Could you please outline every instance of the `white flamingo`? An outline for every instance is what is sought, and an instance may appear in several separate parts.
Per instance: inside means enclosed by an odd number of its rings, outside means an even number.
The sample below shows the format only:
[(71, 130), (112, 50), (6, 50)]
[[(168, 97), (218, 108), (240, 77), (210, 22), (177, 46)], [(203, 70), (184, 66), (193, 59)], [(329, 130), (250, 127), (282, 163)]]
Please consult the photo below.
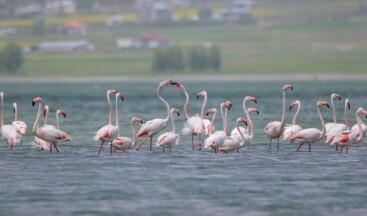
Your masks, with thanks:
[[(211, 126), (210, 127), (211, 121), (207, 119), (206, 120), (204, 116), (205, 112), (205, 108), (207, 103), (207, 93), (206, 91), (202, 91), (197, 94), (197, 100), (200, 97), (204, 97), (203, 105), (202, 106), (200, 116), (202, 119), (204, 126), (205, 130), (205, 134), (208, 135), (209, 135), (209, 129)], [(213, 126), (212, 129), (213, 130), (214, 130)]]
[[(96, 141), (100, 140), (101, 142), (98, 153), (99, 156), (101, 151), (101, 150), (105, 142), (113, 143), (111, 142), (118, 137), (118, 132), (119, 134), (118, 128), (114, 125), (112, 125), (112, 105), (110, 100), (110, 96), (111, 94), (115, 94), (118, 92), (115, 90), (108, 90), (106, 94), (107, 94), (107, 99), (109, 106), (109, 120), (108, 124), (104, 126), (97, 131), (93, 137), (94, 141)], [(112, 147), (111, 149), (110, 154), (112, 154)]]
[(341, 100), (341, 96), (340, 95), (336, 93), (332, 93), (330, 99), (331, 103), (331, 107), (333, 118), (333, 122), (326, 123), (325, 127), (326, 129), (326, 133), (328, 133), (330, 129), (334, 127), (337, 123), (336, 110), (335, 111), (334, 100), (335, 98), (339, 100), (339, 101)]
[(185, 88), (181, 83), (177, 82), (176, 83), (176, 87), (182, 90), (186, 96), (186, 100), (183, 108), (183, 112), (186, 119), (186, 121), (181, 132), (183, 136), (187, 136), (191, 135), (192, 141), (192, 150), (194, 151), (195, 146), (194, 145), (194, 135), (198, 135), (199, 139), (199, 147), (201, 150), (202, 141), (202, 137), (205, 132), (205, 127), (202, 118), (198, 115), (192, 116), (190, 117), (187, 110), (189, 102), (189, 96)]
[(214, 122), (216, 117), (217, 111), (215, 108), (212, 108), (208, 110), (206, 114), (208, 117), (212, 112), (213, 114), (210, 124), (210, 127), (208, 129), (208, 135), (210, 136), (213, 132)]
[(13, 145), (16, 145), (17, 143), (18, 133), (16, 129), (13, 125), (4, 123), (4, 93), (2, 92), (0, 92), (1, 100), (1, 106), (2, 104), (1, 113), (1, 127), (2, 137), (5, 142), (6, 143), (9, 150), (12, 150)]
[[(257, 99), (254, 97), (250, 96), (246, 96), (243, 101), (243, 108), (245, 115), (247, 115), (247, 111), (246, 104), (247, 101), (252, 101), (256, 103), (257, 103)], [(237, 128), (233, 128), (231, 132), (231, 136), (236, 137), (240, 139), (241, 138), (239, 133), (238, 132)], [(241, 126), (242, 127), (239, 127), (243, 134), (248, 133), (248, 132), (245, 128)], [(247, 129), (249, 128), (248, 126)]]
[(42, 111), (41, 112), (42, 102), (42, 97), (38, 97), (33, 99), (32, 103), (33, 107), (36, 103), (39, 103), (39, 106), (36, 120), (35, 121), (33, 127), (33, 134), (39, 138), (46, 141), (50, 143), (50, 153), (52, 153), (52, 145), (54, 146), (57, 152), (59, 152), (59, 150), (57, 146), (58, 142), (63, 141), (72, 141), (72, 138), (66, 133), (58, 129), (46, 125), (46, 126), (39, 128), (39, 124), (40, 118)]
[(162, 119), (163, 118), (156, 118), (147, 122), (143, 124), (136, 135), (137, 137), (146, 136), (141, 143), (136, 149), (136, 151), (139, 151), (141, 146), (142, 146), (149, 136), (150, 140), (150, 152), (152, 149), (152, 140), (154, 135), (159, 133), (160, 132), (167, 126), (170, 119), (170, 107), (167, 101), (162, 98), (160, 94), (161, 91), (163, 87), (170, 85), (174, 85), (177, 83), (170, 81), (172, 80), (165, 80), (159, 84), (157, 91), (157, 95), (160, 100), (165, 104), (166, 108), (167, 114), (166, 118)]
[(161, 134), (157, 139), (157, 143), (156, 145), (163, 148), (163, 152), (165, 152), (165, 148), (167, 147), (169, 148), (169, 152), (171, 152), (171, 150), (172, 146), (177, 145), (179, 142), (179, 134), (176, 133), (175, 123), (173, 117), (173, 113), (176, 113), (179, 117), (180, 113), (179, 110), (175, 108), (171, 108), (170, 115), (172, 127), (172, 131)]
[(356, 131), (350, 130), (339, 133), (334, 137), (331, 143), (331, 145), (337, 144), (341, 146), (340, 154), (343, 150), (343, 147), (346, 147), (346, 154), (348, 153), (349, 147), (350, 145), (355, 144), (361, 143), (363, 139), (363, 130), (361, 125), (362, 121), (359, 115), (364, 114), (367, 118), (367, 111), (363, 108), (361, 107), (356, 110), (355, 117), (357, 122), (358, 130), (359, 131)]
[(297, 105), (298, 107), (296, 113), (294, 115), (292, 122), (292, 124), (290, 125), (285, 126), (285, 128), (283, 134), (283, 140), (288, 140), (289, 142), (289, 139), (292, 135), (301, 130), (303, 129), (297, 124), (296, 123), (299, 112), (301, 108), (301, 102), (299, 100), (295, 100), (290, 104), (290, 108), (288, 109), (292, 109), (292, 108)]
[(275, 121), (268, 123), (264, 129), (265, 133), (267, 134), (270, 139), (269, 145), (269, 149), (271, 149), (271, 148), (272, 139), (277, 139), (277, 150), (279, 150), (279, 139), (283, 131), (285, 124), (285, 94), (286, 90), (290, 89), (293, 90), (293, 86), (289, 84), (287, 84), (283, 86), (283, 100), (282, 117), (281, 122), (277, 121)]
[[(367, 132), (367, 128), (366, 124), (362, 121), (360, 122), (356, 122), (358, 123), (354, 125), (351, 129), (353, 131), (358, 133), (360, 132), (358, 124), (359, 123), (362, 129), (363, 137), (366, 137)], [(363, 143), (358, 143), (359, 145)]]
[(115, 149), (115, 151), (118, 150), (120, 150), (124, 152), (129, 149), (133, 148), (137, 142), (137, 138), (135, 135), (135, 130), (133, 125), (134, 123), (138, 123), (143, 124), (142, 120), (140, 118), (136, 117), (132, 117), (131, 121), (130, 122), (131, 129), (134, 139), (132, 140), (131, 138), (127, 137), (120, 137), (120, 136), (116, 139), (113, 140), (112, 145)]
[(311, 144), (315, 143), (323, 139), (324, 136), (326, 132), (325, 123), (321, 114), (320, 109), (321, 106), (325, 106), (329, 108), (329, 106), (327, 102), (323, 101), (317, 101), (316, 104), (317, 111), (322, 125), (322, 130), (320, 130), (316, 128), (309, 128), (301, 130), (291, 136), (289, 140), (292, 142), (296, 141), (300, 142), (300, 144), (296, 151), (297, 151), (301, 148), (304, 143), (308, 143), (309, 145), (309, 153), (311, 150)]
[(248, 124), (247, 119), (243, 118), (237, 118), (236, 123), (236, 127), (240, 135), (241, 139), (239, 139), (236, 137), (234, 137), (230, 136), (226, 138), (223, 144), (219, 149), (221, 151), (224, 153), (225, 153), (239, 149), (240, 147), (245, 145), (245, 138), (243, 133), (240, 129), (239, 127), (239, 123), (243, 122), (246, 126)]
[(17, 139), (17, 143), (20, 144), (24, 143), (23, 142), (22, 135), (26, 134), (27, 126), (26, 122), (18, 120), (18, 114), (17, 103), (13, 103), (14, 121), (13, 120), (12, 124), (16, 129), (18, 133)]
[(228, 102), (222, 103), (220, 105), (220, 109), (222, 118), (222, 122), (223, 130), (221, 131), (216, 131), (209, 136), (209, 137), (204, 140), (204, 147), (207, 149), (212, 148), (210, 149), (214, 149), (214, 153), (216, 154), (218, 153), (218, 149), (222, 146), (224, 142), (227, 137), (227, 120), (226, 109), (230, 109), (232, 105), (231, 106), (231, 102), (227, 101)]

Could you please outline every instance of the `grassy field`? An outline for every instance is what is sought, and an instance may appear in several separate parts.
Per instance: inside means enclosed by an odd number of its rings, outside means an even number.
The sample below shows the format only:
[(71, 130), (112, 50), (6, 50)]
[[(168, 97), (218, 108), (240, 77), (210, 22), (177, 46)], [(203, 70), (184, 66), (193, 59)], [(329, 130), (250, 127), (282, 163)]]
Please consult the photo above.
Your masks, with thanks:
[[(256, 23), (244, 25), (236, 24), (208, 25), (156, 27), (142, 27), (126, 26), (116, 29), (110, 29), (103, 27), (93, 27), (87, 36), (70, 36), (51, 34), (40, 37), (25, 35), (20, 35), (8, 37), (0, 37), (0, 45), (5, 44), (10, 40), (22, 45), (34, 44), (40, 41), (86, 39), (95, 44), (98, 49), (94, 52), (58, 53), (26, 53), (24, 65), (21, 69), (22, 74), (30, 76), (56, 76), (75, 76), (142, 75), (154, 75), (151, 69), (152, 57), (152, 51), (140, 51), (122, 52), (115, 48), (116, 39), (134, 37), (149, 32), (155, 32), (166, 36), (174, 41), (175, 45), (184, 48), (199, 45), (208, 40), (222, 49), (222, 74), (296, 74), (300, 73), (315, 74), (362, 74), (367, 73), (367, 41), (365, 37), (367, 33), (367, 16), (343, 16), (342, 19), (329, 19), (313, 20), (305, 22), (287, 22), (275, 25), (260, 25), (260, 20)], [(290, 7), (289, 18), (297, 17), (295, 10), (300, 12), (300, 7)], [(338, 3), (348, 7), (352, 10), (351, 4), (346, 4), (344, 0)], [(342, 9), (338, 8), (335, 13), (343, 13)], [(179, 73), (196, 73), (188, 70)], [(303, 5), (309, 1), (302, 1)]]

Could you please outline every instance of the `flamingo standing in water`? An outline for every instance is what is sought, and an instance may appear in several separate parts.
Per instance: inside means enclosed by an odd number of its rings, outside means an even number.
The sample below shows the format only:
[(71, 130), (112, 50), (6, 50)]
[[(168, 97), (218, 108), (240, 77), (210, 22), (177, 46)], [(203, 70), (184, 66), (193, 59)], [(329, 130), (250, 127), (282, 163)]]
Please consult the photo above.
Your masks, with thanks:
[(293, 124), (285, 126), (285, 128), (283, 134), (283, 140), (288, 140), (289, 142), (289, 138), (294, 134), (302, 129), (298, 124), (297, 126), (296, 122), (299, 112), (301, 108), (301, 102), (299, 100), (295, 100), (290, 104), (290, 108), (288, 109), (292, 109), (292, 108), (297, 105), (298, 107), (296, 112), (293, 118), (292, 123)]
[[(203, 105), (202, 105), (200, 117), (201, 117), (204, 125), (205, 130), (205, 134), (208, 135), (209, 135), (209, 129), (211, 126), (211, 121), (207, 119), (204, 118), (205, 109), (207, 101), (207, 93), (206, 91), (202, 91), (197, 94), (197, 100), (200, 97), (204, 97)], [(212, 130), (214, 130), (213, 126), (211, 129)]]
[(4, 93), (2, 92), (0, 92), (1, 99), (1, 103), (2, 107), (1, 110), (1, 127), (2, 137), (5, 142), (6, 142), (8, 149), (12, 150), (13, 145), (16, 145), (17, 143), (18, 133), (16, 129), (13, 125), (4, 123)]
[(227, 152), (239, 149), (240, 147), (245, 145), (245, 138), (243, 132), (244, 131), (241, 131), (239, 127), (239, 123), (243, 122), (246, 126), (248, 124), (247, 119), (243, 118), (237, 118), (236, 123), (236, 127), (240, 135), (241, 139), (239, 139), (236, 137), (231, 137), (233, 136), (226, 137), (226, 138), (222, 146), (218, 148), (218, 149), (224, 153), (228, 153)]
[(152, 140), (154, 135), (157, 134), (165, 128), (168, 124), (170, 117), (170, 107), (167, 101), (162, 98), (160, 94), (161, 91), (163, 87), (170, 85), (175, 85), (176, 83), (170, 80), (165, 80), (159, 84), (157, 91), (157, 95), (160, 100), (165, 104), (167, 112), (167, 114), (166, 118), (162, 119), (163, 118), (158, 118), (148, 121), (144, 124), (142, 125), (140, 129), (136, 135), (137, 137), (146, 136), (141, 143), (136, 149), (136, 151), (139, 151), (141, 146), (142, 146), (149, 136), (150, 140), (150, 152), (152, 149)]
[(189, 101), (189, 96), (185, 88), (181, 83), (177, 82), (176, 83), (176, 87), (182, 90), (186, 96), (186, 100), (183, 109), (184, 115), (186, 119), (186, 121), (182, 130), (182, 134), (183, 136), (187, 136), (191, 135), (192, 141), (192, 150), (194, 151), (195, 146), (194, 145), (194, 135), (198, 135), (199, 137), (199, 143), (200, 141), (199, 147), (201, 150), (202, 140), (203, 142), (202, 137), (203, 133), (205, 133), (205, 127), (202, 118), (198, 115), (192, 116), (190, 117), (187, 110)]
[(269, 149), (271, 149), (271, 145), (272, 139), (277, 139), (277, 150), (279, 150), (279, 139), (283, 131), (285, 123), (285, 111), (286, 113), (285, 106), (285, 94), (286, 90), (290, 89), (293, 90), (293, 86), (289, 84), (287, 84), (283, 86), (283, 103), (282, 114), (282, 118), (281, 122), (277, 121), (275, 121), (268, 123), (264, 129), (265, 133), (267, 134), (270, 139), (269, 145)]
[(300, 144), (296, 151), (297, 151), (301, 148), (304, 143), (308, 143), (309, 145), (309, 152), (311, 152), (311, 144), (319, 141), (322, 140), (326, 132), (325, 123), (321, 114), (320, 109), (321, 106), (325, 106), (329, 108), (329, 106), (327, 102), (323, 101), (318, 101), (316, 104), (317, 111), (322, 125), (322, 130), (320, 130), (316, 128), (309, 128), (301, 130), (291, 136), (289, 139), (291, 142), (298, 141), (300, 142)]
[(213, 113), (212, 120), (211, 118), (210, 126), (208, 130), (208, 134), (209, 136), (212, 135), (213, 131), (214, 123), (216, 117), (217, 111), (215, 108), (212, 108), (208, 110), (206, 114), (208, 116), (212, 113)]
[(36, 120), (35, 121), (33, 127), (33, 134), (39, 138), (46, 141), (50, 143), (50, 153), (52, 153), (52, 145), (54, 146), (57, 152), (59, 152), (59, 150), (57, 146), (57, 143), (61, 141), (72, 141), (72, 138), (66, 133), (62, 131), (51, 126), (47, 126), (47, 125), (40, 128), (39, 129), (39, 124), (40, 118), (42, 111), (41, 112), (42, 102), (42, 98), (40, 97), (36, 97), (38, 98), (34, 98), (32, 102), (32, 106), (33, 106), (37, 103), (39, 103), (39, 106)]
[[(104, 126), (97, 131), (93, 137), (94, 141), (96, 141), (100, 140), (101, 142), (100, 147), (98, 153), (99, 156), (100, 154), (100, 152), (105, 142), (109, 142), (112, 143), (112, 141), (118, 137), (118, 128), (114, 125), (112, 125), (112, 105), (110, 99), (110, 95), (115, 94), (118, 92), (115, 90), (108, 90), (106, 94), (107, 95), (107, 99), (109, 106), (109, 119), (108, 124)], [(112, 154), (112, 147), (110, 153)]]
[(348, 153), (349, 147), (350, 145), (355, 144), (361, 143), (363, 139), (363, 130), (361, 125), (362, 121), (359, 115), (364, 114), (367, 118), (367, 111), (363, 108), (361, 107), (356, 110), (355, 116), (357, 123), (358, 128), (358, 132), (354, 130), (345, 131), (337, 134), (333, 139), (331, 143), (331, 145), (337, 144), (341, 146), (340, 154), (343, 150), (343, 147), (346, 147), (346, 154)]
[(214, 153), (216, 154), (218, 153), (218, 149), (222, 146), (224, 142), (227, 137), (227, 122), (226, 107), (228, 110), (230, 109), (232, 105), (231, 102), (227, 101), (225, 103), (221, 103), (220, 106), (221, 114), (222, 118), (222, 122), (223, 130), (221, 131), (216, 131), (209, 136), (209, 137), (204, 140), (204, 147), (208, 149), (210, 148), (214, 149)]
[(16, 129), (18, 133), (18, 137), (17, 143), (21, 144), (23, 143), (22, 136), (22, 135), (26, 134), (27, 126), (27, 124), (23, 121), (18, 120), (18, 114), (17, 103), (13, 103), (14, 120), (13, 120), (12, 124)]
[[(247, 101), (252, 101), (256, 103), (257, 103), (257, 99), (254, 97), (250, 96), (246, 96), (243, 101), (243, 108), (245, 115), (247, 115), (247, 111), (246, 104)], [(238, 132), (237, 128), (234, 128), (231, 132), (231, 136), (236, 137), (240, 139), (241, 139), (240, 134)], [(242, 127), (239, 127), (241, 131), (245, 134), (246, 133), (248, 133), (248, 131), (246, 131), (244, 127), (240, 126)], [(247, 129), (249, 128), (248, 126)]]
[[(356, 122), (358, 123), (354, 125), (351, 130), (358, 133), (360, 132), (358, 124), (359, 123), (362, 129), (363, 138), (364, 137), (366, 137), (367, 129), (367, 128), (366, 124), (362, 121), (360, 122)], [(362, 144), (362, 139), (360, 143), (357, 144), (360, 145)]]
[(171, 108), (170, 115), (172, 127), (172, 131), (161, 134), (157, 139), (157, 146), (159, 147), (163, 147), (163, 152), (165, 152), (165, 148), (167, 147), (169, 148), (169, 152), (171, 152), (171, 149), (173, 145), (177, 145), (179, 142), (179, 134), (176, 133), (175, 123), (173, 117), (173, 113), (176, 113), (179, 117), (180, 113), (179, 110), (175, 108)]
[(341, 96), (340, 95), (336, 93), (332, 93), (330, 99), (331, 103), (331, 107), (333, 118), (333, 122), (326, 123), (325, 128), (326, 126), (326, 132), (327, 134), (329, 130), (335, 126), (336, 126), (337, 122), (336, 112), (334, 104), (334, 100), (335, 98), (339, 100), (339, 101), (341, 100)]

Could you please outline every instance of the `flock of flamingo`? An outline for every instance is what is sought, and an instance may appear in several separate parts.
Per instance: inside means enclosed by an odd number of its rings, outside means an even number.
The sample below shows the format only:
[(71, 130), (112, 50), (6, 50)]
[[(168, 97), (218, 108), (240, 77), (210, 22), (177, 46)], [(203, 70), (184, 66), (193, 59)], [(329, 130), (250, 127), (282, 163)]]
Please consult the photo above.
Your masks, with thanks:
[[(213, 150), (215, 154), (219, 152), (227, 153), (239, 150), (250, 145), (254, 136), (253, 124), (250, 117), (251, 112), (259, 114), (258, 108), (247, 108), (246, 103), (251, 102), (257, 103), (256, 97), (246, 96), (243, 101), (243, 108), (246, 118), (240, 117), (236, 119), (236, 126), (229, 135), (227, 125), (227, 113), (233, 105), (228, 100), (219, 105), (222, 121), (222, 130), (215, 130), (213, 126), (217, 112), (217, 108), (211, 108), (206, 112), (206, 116), (212, 115), (211, 120), (205, 118), (205, 108), (207, 100), (207, 91), (202, 91), (197, 94), (197, 98), (204, 96), (204, 100), (200, 115), (189, 116), (188, 112), (189, 96), (184, 86), (180, 83), (169, 80), (165, 80), (159, 84), (157, 91), (158, 98), (164, 103), (167, 113), (166, 118), (156, 118), (144, 123), (139, 117), (132, 117), (131, 122), (132, 138), (120, 136), (118, 104), (120, 100), (124, 101), (124, 96), (116, 90), (107, 90), (107, 98), (109, 109), (109, 117), (108, 124), (100, 128), (93, 137), (93, 141), (100, 141), (98, 152), (99, 156), (105, 143), (108, 143), (110, 154), (118, 150), (125, 151), (137, 146), (134, 150), (138, 151), (148, 138), (150, 139), (150, 150), (152, 150), (153, 136), (161, 132), (171, 123), (172, 131), (163, 133), (157, 138), (156, 145), (163, 148), (163, 153), (167, 147), (171, 153), (171, 148), (180, 142), (180, 134), (176, 132), (173, 114), (180, 115), (179, 109), (171, 108), (167, 101), (161, 97), (160, 92), (165, 86), (175, 86), (185, 94), (186, 98), (183, 111), (186, 120), (181, 132), (181, 136), (191, 136), (192, 150), (195, 150), (194, 135), (199, 137), (199, 149), (204, 148)], [(345, 124), (337, 123), (334, 105), (334, 99), (342, 100), (340, 95), (335, 93), (331, 94), (331, 104), (333, 115), (333, 122), (325, 124), (320, 111), (321, 107), (330, 107), (326, 101), (316, 101), (316, 109), (322, 125), (321, 130), (316, 128), (308, 128), (304, 129), (295, 123), (301, 107), (301, 103), (298, 99), (290, 104), (291, 110), (294, 106), (298, 107), (293, 118), (292, 124), (285, 125), (286, 104), (285, 99), (286, 91), (294, 87), (287, 83), (283, 88), (283, 101), (281, 121), (272, 121), (265, 126), (264, 131), (270, 139), (268, 148), (271, 149), (273, 139), (277, 139), (277, 150), (279, 150), (279, 139), (283, 134), (283, 140), (291, 142), (299, 141), (298, 151), (304, 144), (308, 144), (311, 152), (311, 144), (324, 140), (325, 144), (333, 145), (337, 149), (339, 145), (341, 154), (345, 146), (347, 155), (350, 145), (361, 145), (367, 132), (367, 127), (361, 119), (360, 115), (367, 116), (367, 111), (361, 107), (356, 110), (355, 117), (357, 124), (350, 128), (348, 114), (350, 107), (349, 99), (345, 99)], [(39, 150), (48, 150), (51, 154), (53, 146), (58, 153), (57, 143), (63, 141), (72, 141), (72, 137), (60, 129), (58, 115), (67, 116), (63, 110), (56, 110), (56, 127), (48, 124), (48, 105), (44, 106), (43, 114), (45, 118), (43, 127), (39, 126), (42, 113), (42, 97), (33, 98), (32, 105), (38, 104), (37, 116), (32, 129), (34, 136), (33, 145)], [(28, 128), (26, 123), (17, 119), (17, 104), (13, 103), (14, 113), (14, 121), (10, 124), (4, 124), (4, 93), (1, 91), (1, 134), (8, 148), (12, 151), (13, 145), (21, 145), (23, 141), (23, 136)], [(113, 109), (110, 96), (116, 94), (115, 115), (115, 125), (112, 124), (112, 115)], [(134, 123), (140, 123), (140, 129), (135, 134)], [(138, 146), (139, 137), (145, 137)], [(240, 126), (242, 124), (247, 127)]]

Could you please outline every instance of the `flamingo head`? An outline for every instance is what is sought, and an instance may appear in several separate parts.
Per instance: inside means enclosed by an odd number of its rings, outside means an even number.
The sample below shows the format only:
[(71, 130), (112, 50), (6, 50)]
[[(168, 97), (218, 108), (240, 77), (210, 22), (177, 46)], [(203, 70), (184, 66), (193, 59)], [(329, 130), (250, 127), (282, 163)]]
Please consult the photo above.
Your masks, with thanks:
[(3, 98), (4, 94), (5, 93), (1, 92), (0, 93), (1, 98)]
[(319, 101), (315, 104), (319, 107), (320, 106), (325, 106), (329, 108), (329, 106), (327, 102), (325, 101)]
[(142, 118), (141, 120), (139, 117), (132, 117), (131, 122), (131, 123), (136, 122), (141, 123), (139, 124), (143, 124)]
[(331, 98), (333, 99), (334, 98), (338, 98), (336, 99), (341, 100), (341, 96), (340, 95), (336, 93), (332, 93)]
[(207, 94), (207, 92), (206, 91), (202, 91), (198, 93), (196, 97), (197, 99), (202, 96), (206, 96)]
[(228, 109), (229, 111), (232, 106), (232, 103), (230, 101), (226, 101), (225, 104), (225, 105)]
[(47, 115), (49, 110), (49, 106), (47, 105), (45, 105), (44, 108), (44, 116), (46, 116)]
[(257, 99), (254, 97), (250, 96), (246, 96), (244, 100), (244, 102), (249, 101), (255, 101), (253, 102), (257, 103)]
[(255, 113), (259, 114), (259, 112), (257, 108), (248, 108), (247, 112), (250, 113), (256, 112)]
[(212, 108), (208, 110), (206, 114), (208, 116), (210, 115), (208, 114), (215, 113), (218, 111), (214, 108)]
[(283, 86), (283, 91), (285, 91), (289, 89), (293, 90), (293, 86), (291, 84), (287, 84)]
[(36, 97), (38, 98), (34, 98), (32, 101), (32, 106), (33, 106), (37, 103), (41, 103), (42, 102), (42, 98), (40, 97)]
[(122, 93), (118, 92), (116, 94), (116, 99), (120, 98), (123, 102), (124, 100), (124, 95)]
[(17, 109), (17, 104), (15, 103), (13, 103), (13, 113), (15, 113)]
[(107, 95), (109, 95), (116, 94), (118, 91), (114, 89), (110, 89), (112, 90), (107, 90)]
[(247, 127), (248, 123), (248, 120), (245, 118), (239, 118), (238, 117), (237, 122), (241, 122), (245, 124)]
[(163, 87), (169, 85), (175, 85), (176, 83), (170, 80), (164, 80), (166, 81), (162, 81), (159, 85), (159, 87)]
[(299, 105), (300, 103), (300, 101), (298, 100), (293, 101), (290, 105), (290, 108), (288, 109), (292, 109), (295, 105)]
[(176, 85), (176, 87), (183, 91), (185, 91), (185, 87), (180, 83), (178, 82), (174, 82), (173, 86), (174, 85)]
[(348, 108), (349, 111), (351, 107), (350, 101), (347, 97), (346, 102), (346, 104)]
[(65, 118), (66, 118), (66, 114), (63, 110), (59, 109), (58, 109), (56, 113), (58, 114), (56, 115), (63, 115), (64, 117)]
[(180, 111), (179, 110), (175, 108), (171, 108), (171, 113), (176, 113), (179, 117), (180, 115)]

